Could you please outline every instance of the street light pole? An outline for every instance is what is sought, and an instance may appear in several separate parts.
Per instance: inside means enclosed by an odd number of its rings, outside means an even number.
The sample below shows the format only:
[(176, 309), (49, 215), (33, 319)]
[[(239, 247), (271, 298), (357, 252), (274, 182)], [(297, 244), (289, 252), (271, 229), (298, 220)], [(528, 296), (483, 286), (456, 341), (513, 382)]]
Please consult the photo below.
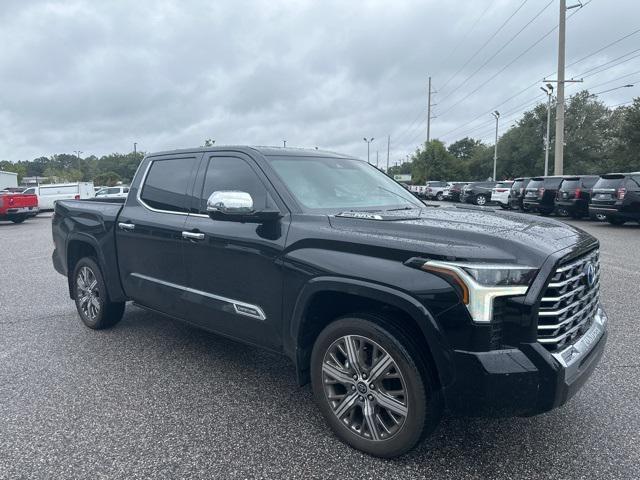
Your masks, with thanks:
[(551, 103), (553, 90), (553, 86), (548, 82), (546, 90), (544, 87), (539, 87), (548, 95), (547, 116), (546, 132), (545, 143), (545, 153), (544, 172), (544, 176), (548, 176), (549, 147), (550, 149), (550, 121)]
[(494, 156), (493, 171), (493, 178), (492, 176), (493, 181), (496, 181), (497, 160), (498, 154), (498, 129), (500, 113), (496, 110), (492, 114), (495, 118), (496, 122), (495, 137)]
[(369, 139), (368, 140), (365, 136), (363, 139), (367, 144), (367, 159), (368, 163), (372, 163), (370, 161), (370, 143), (374, 141), (374, 138), (372, 137)]
[(137, 142), (135, 142), (133, 143), (134, 149), (134, 156), (136, 156), (137, 152)]
[(80, 151), (74, 151), (75, 155), (76, 154), (78, 161), (78, 169), (81, 174), (81, 163), (80, 165), (81, 160), (80, 155), (84, 152)]
[(286, 148), (286, 142), (288, 141), (284, 140), (283, 141), (283, 147)]

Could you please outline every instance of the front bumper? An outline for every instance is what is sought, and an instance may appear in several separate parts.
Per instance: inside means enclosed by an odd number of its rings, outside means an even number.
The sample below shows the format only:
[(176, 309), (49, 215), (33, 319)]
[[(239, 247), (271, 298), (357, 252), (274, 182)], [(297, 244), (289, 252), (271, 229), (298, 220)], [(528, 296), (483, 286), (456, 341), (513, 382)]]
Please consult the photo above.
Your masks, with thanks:
[(599, 308), (589, 329), (577, 342), (557, 353), (551, 353), (538, 343), (524, 344), (517, 348), (484, 352), (455, 351), (456, 381), (444, 391), (447, 407), (453, 412), (466, 415), (479, 416), (526, 416), (542, 413), (565, 404), (589, 378), (603, 354), (607, 338), (607, 315)]

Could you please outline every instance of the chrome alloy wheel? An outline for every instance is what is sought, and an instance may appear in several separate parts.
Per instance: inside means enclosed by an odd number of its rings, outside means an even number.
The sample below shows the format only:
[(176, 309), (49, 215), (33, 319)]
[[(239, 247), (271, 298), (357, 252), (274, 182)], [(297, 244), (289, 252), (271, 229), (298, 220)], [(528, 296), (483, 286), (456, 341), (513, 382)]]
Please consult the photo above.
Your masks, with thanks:
[(482, 206), (486, 204), (487, 202), (487, 200), (485, 196), (484, 195), (480, 195), (476, 197), (476, 204), (480, 206)]
[(96, 277), (92, 270), (88, 266), (83, 266), (78, 272), (76, 280), (76, 294), (80, 308), (87, 319), (95, 320), (99, 314), (101, 309), (100, 298)]
[(397, 434), (403, 427), (409, 409), (406, 385), (396, 361), (377, 343), (366, 337), (354, 335), (347, 335), (339, 338), (332, 343), (325, 353), (322, 364), (324, 392), (334, 413), (343, 424), (353, 432), (366, 439), (375, 441), (386, 440)]

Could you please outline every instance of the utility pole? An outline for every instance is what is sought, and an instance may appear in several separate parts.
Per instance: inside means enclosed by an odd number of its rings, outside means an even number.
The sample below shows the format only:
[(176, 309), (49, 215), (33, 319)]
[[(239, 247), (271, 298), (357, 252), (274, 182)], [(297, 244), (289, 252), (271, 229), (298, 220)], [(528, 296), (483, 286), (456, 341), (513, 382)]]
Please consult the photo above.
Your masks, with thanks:
[(78, 161), (78, 169), (81, 174), (81, 160), (80, 155), (84, 152), (80, 151), (74, 151), (75, 155), (76, 154)]
[(428, 101), (427, 122), (427, 135), (426, 140), (428, 144), (430, 141), (430, 132), (431, 110), (431, 96), (432, 92), (431, 87), (431, 78), (429, 75), (428, 80)]
[(386, 172), (388, 176), (389, 168), (389, 163), (390, 145), (390, 135), (388, 135), (387, 147), (387, 151), (386, 168)]
[(380, 167), (379, 166), (379, 152), (380, 151), (376, 150), (376, 168)]
[(495, 139), (494, 152), (493, 175), (492, 179), (495, 183), (496, 179), (497, 159), (498, 157), (498, 129), (500, 113), (496, 110), (492, 114), (495, 118), (496, 122)]
[[(564, 113), (565, 94), (564, 90), (566, 81), (565, 78), (565, 55), (566, 33), (566, 11), (570, 9), (582, 7), (582, 3), (580, 3), (567, 7), (566, 0), (560, 0), (559, 12), (558, 45), (558, 55), (556, 109), (556, 122), (555, 147), (554, 170), (554, 175), (563, 175), (563, 159), (564, 137)], [(570, 83), (577, 80), (569, 80)]]
[(367, 159), (368, 163), (372, 163), (370, 161), (370, 143), (374, 141), (374, 138), (372, 137), (369, 139), (368, 140), (365, 136), (363, 139), (367, 144)]
[(137, 152), (137, 142), (135, 142), (133, 143), (134, 149), (133, 148), (134, 153), (134, 156), (136, 156)]
[(566, 26), (566, 0), (560, 0), (559, 25), (558, 58), (558, 65), (557, 72), (558, 78), (556, 104), (556, 125), (555, 144), (554, 175), (563, 175), (563, 158), (564, 136), (564, 92), (565, 70), (565, 48)]
[(283, 147), (286, 148), (286, 140), (283, 140)]
[(550, 145), (550, 123), (551, 105), (553, 89), (553, 85), (547, 83), (546, 88), (540, 87), (548, 96), (547, 113), (546, 135), (544, 143), (545, 149), (544, 175), (544, 176), (548, 176), (549, 151)]

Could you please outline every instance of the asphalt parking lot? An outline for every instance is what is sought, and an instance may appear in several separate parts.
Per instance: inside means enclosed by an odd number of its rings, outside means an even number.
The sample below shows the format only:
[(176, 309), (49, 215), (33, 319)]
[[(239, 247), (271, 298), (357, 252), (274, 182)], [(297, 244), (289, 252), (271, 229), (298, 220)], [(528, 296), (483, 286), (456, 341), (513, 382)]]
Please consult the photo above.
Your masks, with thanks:
[(393, 461), (378, 460), (351, 449), (334, 438), (313, 403), (310, 386), (297, 387), (293, 366), (285, 358), (233, 342), (128, 305), (124, 320), (112, 330), (94, 332), (81, 325), (66, 289), (66, 279), (55, 272), (51, 264), (50, 215), (43, 214), (20, 225), (0, 221), (0, 479), (35, 478), (416, 478), (639, 479), (640, 469), (640, 224), (618, 227), (586, 221), (571, 221), (601, 240), (602, 300), (610, 318), (610, 337), (604, 359), (586, 386), (564, 408), (533, 418), (497, 419), (445, 418), (433, 436), (408, 455)]

